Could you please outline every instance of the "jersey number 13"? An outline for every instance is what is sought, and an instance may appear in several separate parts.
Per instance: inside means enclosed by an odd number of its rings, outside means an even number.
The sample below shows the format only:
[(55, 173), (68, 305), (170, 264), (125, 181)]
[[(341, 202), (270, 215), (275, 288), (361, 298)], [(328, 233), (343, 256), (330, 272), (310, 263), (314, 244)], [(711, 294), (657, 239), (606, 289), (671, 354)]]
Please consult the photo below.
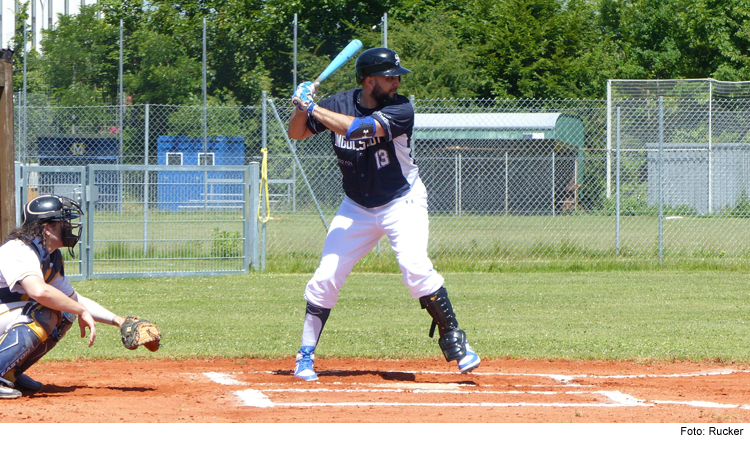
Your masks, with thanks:
[(388, 154), (386, 150), (381, 149), (376, 152), (375, 155), (376, 162), (378, 169), (381, 169), (386, 166), (390, 164), (390, 160)]

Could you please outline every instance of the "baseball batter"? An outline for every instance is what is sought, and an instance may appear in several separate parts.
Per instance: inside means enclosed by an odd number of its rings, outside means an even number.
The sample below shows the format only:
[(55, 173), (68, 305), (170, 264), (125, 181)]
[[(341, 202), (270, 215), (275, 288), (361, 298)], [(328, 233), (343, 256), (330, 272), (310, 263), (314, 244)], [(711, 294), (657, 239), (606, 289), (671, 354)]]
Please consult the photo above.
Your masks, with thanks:
[(429, 219), (426, 190), (411, 154), (411, 139), (414, 122), (413, 107), (407, 98), (397, 94), (402, 75), (412, 72), (401, 65), (398, 55), (388, 48), (373, 48), (362, 53), (356, 61), (356, 75), (361, 87), (342, 92), (315, 103), (316, 85), (310, 82), (299, 84), (291, 101), (296, 108), (289, 122), (288, 136), (299, 140), (329, 130), (342, 175), (345, 197), (328, 231), (319, 267), (307, 285), (304, 296), (307, 303), (301, 347), (296, 356), (295, 376), (311, 382), (318, 379), (314, 366), (314, 351), (331, 310), (337, 302), (340, 290), (355, 264), (374, 248), (384, 234), (388, 237), (403, 275), (403, 282), (433, 319), (430, 337), (437, 326), (440, 337), (438, 342), (447, 361), (457, 361), (460, 372), (469, 372), (480, 364), (480, 359), (468, 343), (465, 332), (459, 328), (442, 276), (435, 271), (427, 253)]
[(80, 206), (72, 200), (63, 196), (45, 195), (32, 200), (24, 206), (22, 226), (12, 231), (0, 249), (0, 398), (19, 398), (22, 391), (39, 392), (44, 385), (26, 375), (25, 371), (52, 349), (71, 327), (77, 315), (82, 338), (89, 331), (88, 345), (93, 346), (96, 336), (96, 321), (120, 327), (125, 347), (133, 346), (132, 336), (138, 334), (137, 329), (145, 332), (138, 342), (153, 350), (157, 350), (161, 334), (153, 323), (131, 317), (124, 318), (114, 314), (96, 302), (75, 292), (64, 273), (64, 264), (60, 248), (65, 247), (72, 249), (79, 240), (82, 229)]

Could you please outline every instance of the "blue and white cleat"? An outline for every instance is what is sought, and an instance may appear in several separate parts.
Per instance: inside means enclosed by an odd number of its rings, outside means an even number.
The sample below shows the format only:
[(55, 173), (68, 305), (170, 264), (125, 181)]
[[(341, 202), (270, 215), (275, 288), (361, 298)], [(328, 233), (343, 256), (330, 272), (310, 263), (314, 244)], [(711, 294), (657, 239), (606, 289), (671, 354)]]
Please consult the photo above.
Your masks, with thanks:
[(466, 355), (458, 361), (458, 366), (461, 373), (466, 373), (471, 371), (480, 365), (481, 360), (475, 351), (471, 347), (467, 342), (466, 347)]
[(314, 352), (315, 347), (309, 346), (304, 346), (297, 352), (294, 376), (302, 379), (306, 381), (315, 381), (319, 379), (313, 367), (315, 357)]

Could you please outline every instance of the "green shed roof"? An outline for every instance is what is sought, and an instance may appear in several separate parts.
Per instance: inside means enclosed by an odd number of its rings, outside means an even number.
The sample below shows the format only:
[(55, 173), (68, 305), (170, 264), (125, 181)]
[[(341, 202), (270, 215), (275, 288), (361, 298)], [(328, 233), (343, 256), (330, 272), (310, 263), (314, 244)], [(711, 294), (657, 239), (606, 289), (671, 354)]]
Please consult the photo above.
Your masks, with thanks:
[(563, 113), (416, 113), (415, 118), (415, 136), (419, 139), (556, 139), (580, 148), (584, 146), (584, 129), (582, 120), (575, 116)]

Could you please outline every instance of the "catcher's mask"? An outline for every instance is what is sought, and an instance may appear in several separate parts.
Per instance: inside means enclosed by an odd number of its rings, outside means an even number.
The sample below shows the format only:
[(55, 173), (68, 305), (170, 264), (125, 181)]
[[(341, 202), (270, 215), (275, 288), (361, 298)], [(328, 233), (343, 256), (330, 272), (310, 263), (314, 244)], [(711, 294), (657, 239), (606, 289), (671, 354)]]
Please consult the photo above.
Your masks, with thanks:
[(407, 73), (411, 73), (411, 71), (401, 66), (398, 54), (393, 50), (383, 47), (365, 50), (357, 59), (355, 65), (357, 78), (360, 83), (365, 77), (374, 75), (385, 76), (399, 76)]
[(83, 213), (79, 204), (69, 198), (63, 196), (49, 195), (42, 195), (28, 202), (23, 209), (22, 216), (23, 225), (27, 225), (37, 223), (61, 222), (62, 228), (62, 244), (72, 250), (79, 240), (82, 232), (82, 219)]

